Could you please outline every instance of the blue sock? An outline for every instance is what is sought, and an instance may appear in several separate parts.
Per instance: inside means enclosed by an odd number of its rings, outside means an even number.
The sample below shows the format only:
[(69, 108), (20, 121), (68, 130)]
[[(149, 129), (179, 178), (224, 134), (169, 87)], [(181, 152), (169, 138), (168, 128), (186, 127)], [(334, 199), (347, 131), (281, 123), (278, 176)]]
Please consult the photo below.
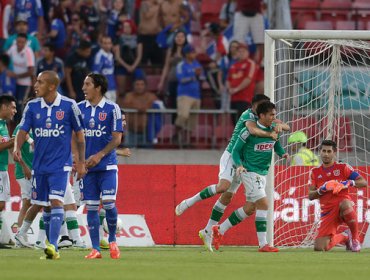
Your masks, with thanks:
[(59, 235), (60, 233), (61, 226), (63, 222), (64, 218), (64, 211), (63, 207), (55, 207), (51, 209), (50, 224), (50, 230), (49, 235), (50, 237), (49, 242), (55, 246), (56, 251), (58, 251), (58, 243), (57, 245)]
[(103, 207), (106, 211), (106, 219), (109, 231), (109, 235), (108, 240), (110, 242), (114, 242), (116, 241), (116, 237), (117, 219), (117, 209), (114, 202), (103, 202)]
[(50, 214), (51, 216), (50, 212), (47, 212), (43, 211), (43, 213), (44, 227), (46, 235), (48, 241), (50, 242), (49, 229), (50, 231)]
[(87, 219), (90, 237), (93, 249), (100, 251), (100, 244), (99, 246), (100, 240), (99, 231), (100, 223), (98, 210), (99, 206), (97, 205), (87, 205)]

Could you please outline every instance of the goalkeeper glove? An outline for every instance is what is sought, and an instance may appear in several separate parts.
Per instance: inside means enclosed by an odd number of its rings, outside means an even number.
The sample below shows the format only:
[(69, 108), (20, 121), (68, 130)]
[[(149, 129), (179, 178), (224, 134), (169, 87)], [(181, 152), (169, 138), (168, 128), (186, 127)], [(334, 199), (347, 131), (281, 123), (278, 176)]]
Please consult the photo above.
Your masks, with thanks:
[(338, 182), (334, 180), (329, 180), (331, 181), (328, 181), (321, 186), (317, 191), (317, 192), (320, 196), (329, 191), (331, 191), (335, 188), (338, 183)]

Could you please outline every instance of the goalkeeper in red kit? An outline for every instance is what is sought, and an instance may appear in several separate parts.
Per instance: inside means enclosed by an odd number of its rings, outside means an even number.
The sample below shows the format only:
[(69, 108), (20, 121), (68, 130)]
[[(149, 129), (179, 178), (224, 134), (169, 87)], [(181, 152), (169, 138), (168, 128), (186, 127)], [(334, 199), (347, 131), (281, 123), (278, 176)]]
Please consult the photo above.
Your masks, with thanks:
[[(353, 207), (354, 203), (349, 194), (348, 187), (354, 187), (358, 188), (367, 187), (367, 181), (349, 165), (345, 163), (340, 163), (335, 161), (335, 155), (337, 150), (337, 146), (336, 142), (329, 140), (325, 140), (321, 143), (320, 150), (320, 156), (322, 161), (322, 165), (314, 168), (310, 171), (309, 190), (309, 200), (319, 199), (321, 208), (320, 223), (317, 236), (314, 243), (314, 251), (328, 251), (336, 245), (340, 243), (345, 243), (348, 251), (359, 252), (361, 247), (358, 230), (357, 215)], [(342, 232), (338, 232), (338, 227), (344, 223), (349, 228)]]

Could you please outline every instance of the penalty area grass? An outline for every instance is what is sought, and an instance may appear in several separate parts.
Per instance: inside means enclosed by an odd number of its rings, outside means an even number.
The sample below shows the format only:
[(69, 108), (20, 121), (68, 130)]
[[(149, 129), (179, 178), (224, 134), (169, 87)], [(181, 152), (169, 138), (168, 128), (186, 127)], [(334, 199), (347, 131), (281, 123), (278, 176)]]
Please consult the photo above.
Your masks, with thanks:
[(38, 258), (44, 254), (41, 250), (25, 249), (7, 249), (0, 250), (0, 257), (1, 279), (22, 279), (33, 280), (76, 279), (80, 280), (89, 279), (161, 279), (193, 279), (212, 280), (255, 279), (260, 280), (297, 279), (312, 280), (316, 279), (335, 280), (343, 279), (350, 280), (370, 279), (370, 249), (363, 250), (359, 253), (345, 252), (343, 248), (337, 248), (329, 252), (314, 252), (310, 249), (284, 249), (277, 253), (258, 253), (256, 247), (221, 247), (219, 252), (208, 252), (202, 247), (169, 247), (121, 248), (121, 259), (117, 260), (110, 259), (108, 251), (102, 251), (103, 259), (87, 260), (83, 257), (88, 254), (89, 250), (60, 250), (61, 260), (42, 260)]

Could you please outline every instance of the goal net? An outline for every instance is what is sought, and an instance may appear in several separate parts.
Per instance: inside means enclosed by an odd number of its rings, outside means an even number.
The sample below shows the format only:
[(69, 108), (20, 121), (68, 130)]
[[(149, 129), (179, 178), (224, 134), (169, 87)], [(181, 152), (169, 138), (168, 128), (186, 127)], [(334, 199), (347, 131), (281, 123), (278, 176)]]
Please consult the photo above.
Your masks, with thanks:
[[(366, 40), (370, 39), (370, 31), (359, 31), (267, 30), (265, 37), (265, 90), (277, 106), (277, 117), (291, 126), (291, 132), (300, 130), (306, 133), (308, 139), (307, 146), (318, 155), (318, 149), (322, 139), (331, 139), (336, 141), (339, 146), (337, 160), (348, 163), (370, 182), (370, 170), (368, 166), (370, 157), (370, 43)], [(309, 201), (307, 184), (310, 167), (304, 166), (290, 167), (281, 159), (274, 157), (272, 171), (269, 175), (269, 186), (275, 186), (268, 191), (270, 205), (274, 202), (274, 208), (269, 214), (268, 237), (275, 246), (302, 247), (313, 245), (320, 215), (320, 206), (318, 201)], [(368, 189), (350, 189), (357, 212), (362, 241), (368, 242), (366, 236), (370, 215), (370, 195)], [(291, 155), (293, 146), (286, 143), (290, 133), (284, 133), (280, 141)]]

